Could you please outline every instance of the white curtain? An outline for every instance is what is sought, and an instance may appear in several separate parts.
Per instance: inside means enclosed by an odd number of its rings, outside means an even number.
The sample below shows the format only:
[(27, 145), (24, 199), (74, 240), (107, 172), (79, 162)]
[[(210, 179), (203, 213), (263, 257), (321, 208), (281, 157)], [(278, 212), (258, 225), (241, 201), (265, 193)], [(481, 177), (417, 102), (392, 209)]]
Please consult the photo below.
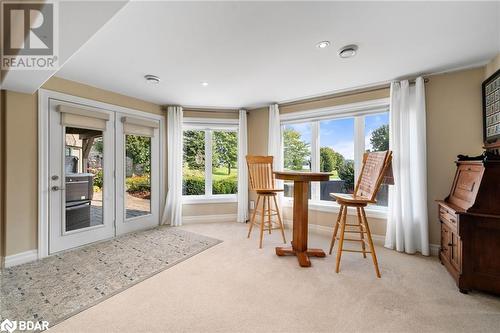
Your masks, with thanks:
[(168, 181), (168, 189), (164, 211), (162, 219), (162, 224), (169, 224), (172, 226), (180, 226), (182, 223), (182, 175), (183, 153), (183, 134), (182, 130), (183, 120), (183, 109), (179, 106), (169, 106), (167, 110), (167, 134), (168, 138), (167, 141), (168, 159), (167, 163)]
[(393, 169), (395, 185), (389, 186), (389, 206), (385, 247), (401, 252), (411, 253), (420, 252), (424, 255), (429, 255), (427, 199), (426, 152), (426, 120), (424, 80), (419, 76), (414, 86), (410, 86), (408, 81), (395, 82), (391, 83), (390, 98), (390, 148), (393, 152)]
[[(282, 171), (283, 159), (283, 150), (281, 130), (280, 116), (279, 111), (278, 104), (273, 104), (269, 106), (269, 118), (268, 141), (268, 155), (274, 157), (273, 162), (273, 167), (274, 171)], [(283, 189), (283, 180), (276, 180), (276, 188)], [(283, 194), (279, 192), (278, 197), (278, 204), (281, 205), (282, 198)]]
[(280, 116), (279, 111), (278, 104), (273, 104), (269, 106), (269, 122), (268, 145), (268, 156), (274, 156), (273, 165), (274, 170), (277, 171), (281, 170), (282, 166), (282, 140), (281, 131)]
[(243, 109), (239, 111), (238, 141), (238, 195), (237, 218), (237, 222), (245, 223), (248, 219), (248, 173), (246, 160), (247, 150), (247, 111)]

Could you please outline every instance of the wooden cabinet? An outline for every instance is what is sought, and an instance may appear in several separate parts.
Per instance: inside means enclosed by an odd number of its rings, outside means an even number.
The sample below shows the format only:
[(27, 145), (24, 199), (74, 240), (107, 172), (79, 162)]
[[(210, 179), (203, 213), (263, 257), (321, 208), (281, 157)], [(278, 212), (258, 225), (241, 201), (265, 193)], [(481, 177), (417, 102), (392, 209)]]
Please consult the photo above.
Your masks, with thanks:
[(460, 291), (465, 293), (474, 289), (500, 294), (500, 160), (487, 155), (474, 158), (460, 156), (457, 165), (457, 169), (450, 194), (444, 201), (438, 201), (438, 211), (441, 224), (441, 247), (439, 255), (440, 260), (455, 280)]

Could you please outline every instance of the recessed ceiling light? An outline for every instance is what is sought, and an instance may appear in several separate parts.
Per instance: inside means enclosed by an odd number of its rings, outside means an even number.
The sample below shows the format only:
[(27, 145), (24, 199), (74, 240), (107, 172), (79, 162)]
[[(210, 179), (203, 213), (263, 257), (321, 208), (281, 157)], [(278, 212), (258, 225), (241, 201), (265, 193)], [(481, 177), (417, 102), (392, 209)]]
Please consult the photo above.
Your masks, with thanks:
[(158, 76), (152, 75), (145, 75), (144, 77), (147, 83), (152, 84), (159, 84), (161, 80), (160, 79)]
[(358, 46), (356, 45), (352, 44), (343, 47), (339, 49), (338, 53), (339, 57), (344, 58), (348, 58), (352, 57), (357, 54)]
[(316, 44), (316, 46), (317, 48), (322, 49), (326, 48), (332, 44), (328, 41), (322, 41)]
[(201, 82), (201, 85), (204, 87), (208, 86), (208, 82)]

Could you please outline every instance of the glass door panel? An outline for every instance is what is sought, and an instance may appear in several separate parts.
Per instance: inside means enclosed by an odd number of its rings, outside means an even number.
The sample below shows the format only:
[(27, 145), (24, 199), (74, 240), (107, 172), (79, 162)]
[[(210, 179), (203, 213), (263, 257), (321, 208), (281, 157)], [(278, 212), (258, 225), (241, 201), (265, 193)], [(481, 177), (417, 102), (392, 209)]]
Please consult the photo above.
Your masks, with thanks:
[(65, 204), (65, 231), (67, 232), (100, 225), (103, 225), (103, 211), (105, 208), (103, 202), (103, 184), (104, 152), (103, 135), (103, 131), (71, 127), (65, 127), (64, 169), (65, 175), (65, 194), (64, 198)]
[(117, 118), (123, 121), (116, 121), (116, 164), (116, 191), (117, 195), (116, 204), (116, 234), (122, 234), (157, 226), (160, 219), (160, 139), (159, 120), (147, 118), (137, 118), (122, 114), (117, 114)]
[(132, 135), (125, 135), (125, 217), (128, 219), (147, 215), (151, 213), (151, 137)]

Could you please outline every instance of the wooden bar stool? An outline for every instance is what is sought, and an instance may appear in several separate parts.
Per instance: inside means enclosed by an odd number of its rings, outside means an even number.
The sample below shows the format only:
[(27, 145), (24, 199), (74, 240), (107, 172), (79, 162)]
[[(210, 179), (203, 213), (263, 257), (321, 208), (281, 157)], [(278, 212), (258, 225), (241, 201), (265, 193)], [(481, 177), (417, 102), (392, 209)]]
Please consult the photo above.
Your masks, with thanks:
[[(376, 203), (376, 197), (385, 175), (390, 174), (389, 178), (392, 179), (391, 163), (392, 159), (392, 151), (385, 151), (383, 152), (375, 152), (365, 153), (363, 160), (363, 166), (353, 194), (330, 193), (330, 196), (335, 199), (340, 206), (340, 209), (332, 237), (329, 254), (331, 254), (336, 240), (339, 240), (336, 262), (336, 272), (339, 273), (342, 252), (355, 252), (362, 253), (365, 259), (367, 252), (371, 254), (377, 277), (380, 278), (381, 276), (368, 222), (364, 208), (369, 204)], [(347, 212), (348, 207), (356, 207), (358, 224), (346, 224)], [(343, 249), (344, 241), (349, 241), (356, 242), (361, 244), (361, 250), (357, 250)], [(360, 235), (359, 239), (355, 238), (345, 238), (345, 233), (356, 234)], [(340, 236), (337, 237), (338, 230), (340, 227)], [(366, 248), (368, 245), (369, 251)]]
[[(272, 166), (273, 162), (273, 156), (252, 156), (248, 155), (246, 158), (248, 167), (251, 189), (257, 193), (257, 199), (253, 214), (251, 219), (247, 238), (249, 238), (253, 228), (254, 224), (260, 227), (260, 242), (259, 248), (262, 248), (263, 236), (264, 230), (267, 230), (271, 234), (272, 229), (280, 228), (284, 243), (286, 243), (283, 225), (276, 197), (278, 192), (281, 192), (285, 190), (275, 188), (275, 179)], [(260, 223), (254, 221), (261, 200), (262, 198), (262, 206)], [(272, 220), (273, 215), (277, 217), (277, 222)], [(277, 227), (273, 227), (273, 223), (278, 225)], [(272, 207), (271, 202), (274, 204), (274, 210)], [(266, 223), (266, 217), (267, 219), (267, 226)]]

